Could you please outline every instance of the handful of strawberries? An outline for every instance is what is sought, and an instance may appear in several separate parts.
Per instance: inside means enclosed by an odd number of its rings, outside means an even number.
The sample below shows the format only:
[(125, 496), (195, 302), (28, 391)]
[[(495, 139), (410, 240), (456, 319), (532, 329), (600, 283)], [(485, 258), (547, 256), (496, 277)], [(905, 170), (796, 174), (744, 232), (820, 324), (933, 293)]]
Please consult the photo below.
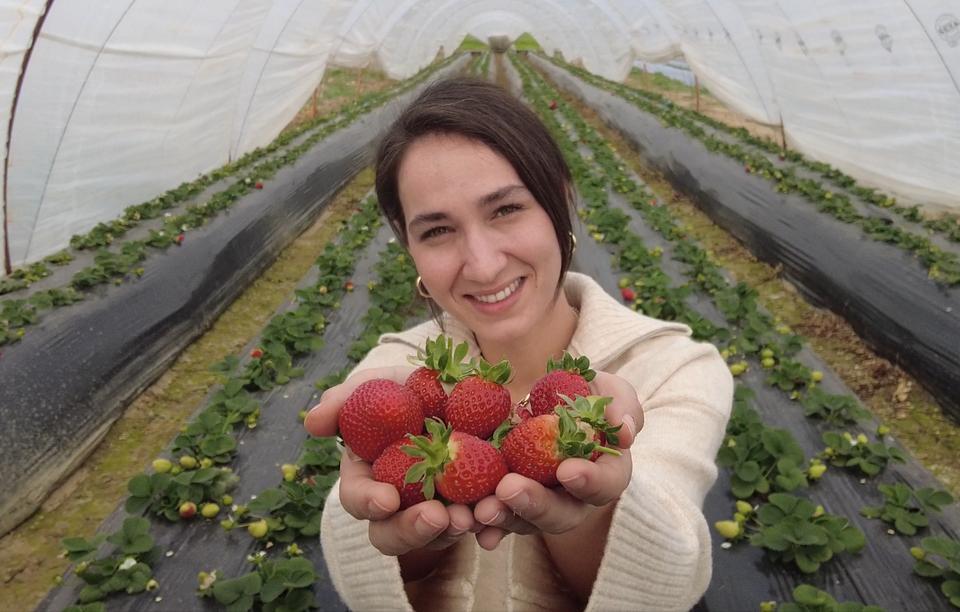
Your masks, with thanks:
[(374, 479), (394, 485), (400, 495), (402, 509), (438, 496), (449, 502), (471, 505), (492, 494), (503, 477), (512, 471), (548, 486), (558, 486), (556, 471), (562, 461), (574, 457), (596, 460), (601, 453), (620, 454), (615, 448), (619, 426), (613, 428), (605, 419), (604, 410), (612, 398), (591, 395), (588, 383), (595, 376), (586, 357), (575, 358), (566, 353), (560, 361), (548, 361), (548, 373), (534, 384), (528, 398), (515, 409), (506, 386), (512, 372), (507, 361), (492, 365), (481, 358), (465, 363), (467, 343), (453, 346), (453, 339), (440, 335), (419, 351), (415, 362), (422, 365), (409, 376), (403, 385), (385, 378), (364, 382), (349, 396), (339, 414), (339, 432), (345, 444), (362, 459), (371, 463)]

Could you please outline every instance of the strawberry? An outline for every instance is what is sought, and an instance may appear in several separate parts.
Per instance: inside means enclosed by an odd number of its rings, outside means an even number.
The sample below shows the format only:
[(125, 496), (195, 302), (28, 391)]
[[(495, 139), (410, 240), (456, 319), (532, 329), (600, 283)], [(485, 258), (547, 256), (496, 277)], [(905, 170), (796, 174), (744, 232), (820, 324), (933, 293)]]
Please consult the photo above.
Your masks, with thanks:
[(185, 239), (185, 235), (184, 233), (180, 233), (175, 239), (175, 241), (178, 245), (182, 245)]
[(338, 420), (339, 432), (347, 446), (368, 463), (372, 463), (388, 445), (409, 433), (419, 434), (423, 429), (423, 411), (419, 398), (408, 389), (392, 380), (384, 379), (374, 379), (360, 384), (347, 399), (340, 412)]
[(414, 447), (404, 446), (403, 451), (420, 460), (407, 471), (405, 483), (422, 483), (425, 499), (432, 499), (436, 490), (445, 499), (453, 503), (472, 504), (494, 493), (499, 482), (509, 471), (501, 453), (487, 441), (472, 435), (457, 431), (435, 419), (425, 421), (429, 436), (411, 436)]
[(263, 356), (263, 350), (258, 347), (253, 349), (250, 352), (250, 357), (254, 359), (257, 359)]
[(400, 506), (401, 510), (426, 500), (423, 493), (423, 486), (420, 482), (410, 483), (405, 483), (405, 477), (409, 469), (421, 460), (416, 457), (412, 456), (403, 451), (402, 447), (407, 446), (413, 449), (412, 442), (407, 438), (402, 438), (388, 446), (374, 462), (372, 468), (374, 480), (393, 485), (399, 493), (401, 502)]
[(354, 290), (355, 286), (353, 282), (348, 280), (349, 281), (346, 281), (344, 285), (344, 289), (349, 292)]
[(552, 110), (556, 110), (558, 105), (557, 104), (556, 100), (551, 100), (551, 102), (549, 104), (549, 108)]
[(417, 357), (410, 362), (416, 365), (423, 364), (412, 373), (405, 382), (405, 386), (417, 394), (420, 398), (423, 406), (425, 418), (433, 418), (445, 419), (445, 410), (448, 392), (444, 384), (453, 385), (460, 381), (470, 369), (462, 362), (468, 351), (468, 346), (465, 341), (454, 347), (452, 338), (441, 335), (434, 340), (427, 339), (425, 350), (418, 350)]
[(191, 501), (184, 501), (179, 507), (179, 515), (181, 518), (189, 520), (195, 516), (197, 512), (197, 507), (195, 503)]
[(633, 289), (629, 287), (625, 287), (621, 289), (621, 293), (622, 299), (626, 302), (631, 302), (635, 300), (636, 295)]
[(456, 384), (447, 401), (445, 412), (446, 422), (456, 430), (476, 436), (486, 440), (510, 414), (512, 406), (510, 393), (503, 385), (509, 380), (511, 371), (509, 363), (504, 360), (493, 366), (481, 358), (473, 374), (468, 376)]
[(547, 367), (547, 374), (536, 381), (530, 391), (529, 400), (530, 414), (535, 416), (553, 413), (555, 407), (564, 403), (559, 395), (564, 395), (572, 398), (591, 395), (588, 382), (592, 381), (596, 374), (589, 366), (589, 360), (585, 355), (574, 359), (569, 353), (565, 352), (559, 361), (548, 360)]
[(259, 189), (263, 189), (264, 185), (264, 183), (260, 181), (257, 181), (254, 185), (255, 188), (259, 190)]
[(508, 433), (502, 442), (501, 449), (510, 471), (532, 479), (546, 486), (558, 486), (556, 471), (562, 461), (574, 457), (596, 460), (600, 453), (619, 455), (619, 451), (603, 446), (607, 442), (617, 443), (616, 429), (608, 425), (603, 416), (604, 407), (613, 398), (594, 396), (576, 398), (576, 401), (565, 397), (566, 406), (557, 408), (555, 413), (536, 416), (521, 422)]

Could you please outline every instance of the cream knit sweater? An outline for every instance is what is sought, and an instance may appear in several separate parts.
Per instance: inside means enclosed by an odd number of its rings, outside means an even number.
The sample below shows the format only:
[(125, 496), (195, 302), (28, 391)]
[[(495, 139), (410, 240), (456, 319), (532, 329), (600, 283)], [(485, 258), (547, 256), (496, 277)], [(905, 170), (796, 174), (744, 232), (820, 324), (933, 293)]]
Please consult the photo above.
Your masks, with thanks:
[[(614, 512), (604, 554), (586, 610), (666, 611), (690, 609), (704, 593), (712, 577), (710, 533), (700, 507), (717, 475), (714, 457), (722, 440), (732, 401), (732, 377), (713, 345), (691, 341), (689, 327), (645, 317), (620, 304), (589, 277), (570, 272), (563, 287), (571, 304), (580, 310), (579, 323), (568, 349), (574, 355), (588, 355), (594, 369), (616, 374), (635, 385), (646, 420), (632, 447), (633, 476)], [(384, 556), (369, 544), (367, 524), (348, 515), (339, 502), (339, 483), (331, 490), (322, 519), (321, 540), (325, 559), (336, 590), (352, 610), (568, 610), (580, 607), (564, 588), (540, 537), (508, 535), (492, 553), (481, 549), (469, 534), (451, 550), (445, 563), (427, 578), (404, 586), (396, 557)], [(399, 334), (385, 334), (355, 370), (401, 364), (427, 339), (441, 332), (431, 320)], [(480, 355), (470, 331), (448, 316), (443, 323), (447, 334), (470, 343), (470, 356)]]

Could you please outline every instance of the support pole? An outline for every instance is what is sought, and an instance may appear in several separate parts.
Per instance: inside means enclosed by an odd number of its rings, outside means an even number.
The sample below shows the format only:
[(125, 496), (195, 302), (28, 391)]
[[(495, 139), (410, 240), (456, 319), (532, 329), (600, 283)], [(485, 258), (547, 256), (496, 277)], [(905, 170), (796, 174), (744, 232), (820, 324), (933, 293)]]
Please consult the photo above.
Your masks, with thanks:
[(780, 130), (782, 149), (785, 153), (787, 150), (787, 145), (784, 126), (783, 121), (781, 116), (780, 126)]

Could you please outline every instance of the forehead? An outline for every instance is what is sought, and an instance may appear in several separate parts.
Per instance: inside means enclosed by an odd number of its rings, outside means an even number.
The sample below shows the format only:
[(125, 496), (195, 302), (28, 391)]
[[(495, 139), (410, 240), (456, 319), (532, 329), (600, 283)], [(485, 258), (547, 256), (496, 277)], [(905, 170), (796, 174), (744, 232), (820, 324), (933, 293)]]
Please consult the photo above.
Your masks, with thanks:
[(429, 135), (419, 139), (410, 145), (401, 163), (398, 173), (398, 189), (405, 216), (409, 220), (412, 215), (424, 212), (446, 212), (453, 215), (459, 207), (473, 204), (482, 197), (508, 184), (522, 184), (515, 170), (507, 160), (484, 144), (458, 135)]

